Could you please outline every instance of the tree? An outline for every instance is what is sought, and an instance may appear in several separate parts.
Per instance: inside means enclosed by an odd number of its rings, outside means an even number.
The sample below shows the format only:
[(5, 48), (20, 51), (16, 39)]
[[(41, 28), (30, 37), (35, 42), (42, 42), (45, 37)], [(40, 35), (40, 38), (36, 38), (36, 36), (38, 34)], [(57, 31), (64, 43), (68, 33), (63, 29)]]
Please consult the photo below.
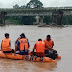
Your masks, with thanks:
[(19, 8), (19, 5), (17, 3), (14, 7), (13, 5), (13, 8)]
[(41, 8), (43, 6), (42, 2), (41, 2), (38, 0), (31, 0), (28, 4), (27, 2), (26, 8)]
[(24, 5), (19, 8), (26, 8), (26, 6)]

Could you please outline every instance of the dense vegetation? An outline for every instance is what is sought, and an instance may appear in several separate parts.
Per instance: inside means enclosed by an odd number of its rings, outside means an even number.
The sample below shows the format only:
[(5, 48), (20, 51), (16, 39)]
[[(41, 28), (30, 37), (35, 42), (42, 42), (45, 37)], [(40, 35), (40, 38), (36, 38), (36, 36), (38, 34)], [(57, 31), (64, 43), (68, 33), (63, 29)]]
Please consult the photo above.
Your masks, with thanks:
[(30, 2), (25, 5), (19, 6), (17, 3), (14, 7), (13, 5), (13, 8), (42, 8), (43, 6), (42, 2), (41, 2), (38, 0), (31, 0)]
[[(36, 21), (34, 17), (30, 16), (24, 16), (22, 17), (6, 17), (6, 20), (12, 22), (14, 23), (12, 24), (16, 24), (27, 25), (34, 25), (32, 24)], [(62, 23), (64, 25), (72, 25), (72, 16), (71, 15), (69, 16), (63, 16)], [(45, 16), (44, 19), (44, 23), (48, 24), (52, 22), (52, 17), (50, 16)]]
[(67, 25), (72, 25), (72, 15), (68, 15), (70, 16), (63, 16), (62, 23), (62, 24)]

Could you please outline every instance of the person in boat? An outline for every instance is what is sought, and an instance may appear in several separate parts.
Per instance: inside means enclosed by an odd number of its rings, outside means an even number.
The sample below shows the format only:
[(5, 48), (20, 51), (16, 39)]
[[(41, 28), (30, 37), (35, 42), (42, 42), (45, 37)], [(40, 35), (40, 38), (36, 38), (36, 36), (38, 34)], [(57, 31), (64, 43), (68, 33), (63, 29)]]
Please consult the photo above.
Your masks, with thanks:
[[(23, 33), (21, 33), (20, 38), (19, 36), (15, 42), (15, 44), (21, 39), (21, 35), (26, 35)], [(27, 40), (28, 42), (28, 38), (26, 38), (26, 36), (25, 37)]]
[(52, 40), (50, 35), (47, 35), (46, 40), (44, 40), (46, 47), (45, 49), (52, 50), (53, 50), (54, 42)]
[[(15, 42), (15, 46), (20, 39), (21, 39), (21, 35), (25, 36), (25, 37), (27, 40), (28, 42), (28, 37), (27, 39), (24, 33), (23, 32), (20, 36), (20, 38), (19, 36)], [(17, 47), (17, 50), (19, 50), (19, 47)]]
[(15, 51), (14, 53), (15, 55), (18, 47), (19, 49), (19, 53), (16, 54), (27, 55), (28, 55), (29, 49), (29, 43), (24, 34), (23, 33), (19, 36), (21, 36), (20, 40), (16, 43), (15, 47)]
[(2, 40), (1, 46), (1, 50), (5, 53), (14, 53), (14, 51), (15, 50), (11, 49), (11, 40), (9, 38), (9, 33), (5, 33), (5, 39)]
[(32, 52), (34, 56), (34, 51), (36, 48), (36, 52), (35, 55), (39, 57), (45, 57), (45, 45), (44, 41), (41, 40), (43, 39), (38, 39), (38, 40), (34, 46), (33, 51)]
[(57, 51), (53, 49), (54, 43), (52, 40), (50, 35), (47, 35), (46, 40), (44, 40), (46, 48), (45, 49), (45, 54), (48, 58), (49, 57), (53, 59), (57, 58)]

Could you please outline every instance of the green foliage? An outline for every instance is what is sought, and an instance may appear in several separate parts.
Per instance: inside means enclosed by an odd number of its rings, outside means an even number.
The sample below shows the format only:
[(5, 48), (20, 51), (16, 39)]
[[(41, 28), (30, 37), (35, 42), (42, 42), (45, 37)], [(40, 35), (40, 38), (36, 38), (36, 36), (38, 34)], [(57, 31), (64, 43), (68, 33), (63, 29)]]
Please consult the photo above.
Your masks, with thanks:
[(6, 17), (6, 21), (7, 21), (11, 24), (20, 25), (21, 23), (21, 17), (17, 17), (13, 16), (14, 17)]
[(19, 24), (22, 25), (31, 25), (35, 22), (35, 18), (32, 16), (28, 16), (18, 17), (20, 16), (16, 17), (15, 16), (13, 17), (7, 17), (6, 20), (14, 24), (19, 25)]
[(13, 8), (19, 8), (19, 5), (17, 3), (14, 7), (13, 5)]
[[(17, 16), (19, 17), (6, 17), (6, 21), (12, 22), (13, 24), (20, 25), (33, 25), (34, 21), (35, 23), (36, 21), (34, 16), (25, 16), (21, 17)], [(72, 25), (72, 16), (71, 15), (69, 16), (63, 16), (62, 21), (62, 25)], [(52, 17), (50, 16), (45, 16), (44, 19), (44, 23), (48, 24), (52, 22)]]
[(35, 20), (34, 16), (23, 16), (21, 19), (21, 23), (25, 25), (32, 25), (35, 21)]
[(25, 7), (27, 6), (23, 5), (19, 8), (27, 8)]
[(28, 5), (24, 5), (20, 6), (17, 4), (12, 7), (15, 8), (15, 9), (18, 8), (42, 8), (43, 5), (42, 2), (41, 2), (38, 0), (32, 0), (28, 3), (26, 4)]
[(68, 16), (63, 16), (62, 23), (62, 24), (67, 25), (72, 25), (72, 16), (70, 15)]
[(52, 17), (50, 16), (46, 16), (45, 15), (44, 20), (43, 22), (47, 24), (51, 23), (52, 21)]
[(38, 0), (31, 0), (28, 4), (27, 2), (26, 8), (41, 8), (43, 6), (42, 2), (41, 2)]

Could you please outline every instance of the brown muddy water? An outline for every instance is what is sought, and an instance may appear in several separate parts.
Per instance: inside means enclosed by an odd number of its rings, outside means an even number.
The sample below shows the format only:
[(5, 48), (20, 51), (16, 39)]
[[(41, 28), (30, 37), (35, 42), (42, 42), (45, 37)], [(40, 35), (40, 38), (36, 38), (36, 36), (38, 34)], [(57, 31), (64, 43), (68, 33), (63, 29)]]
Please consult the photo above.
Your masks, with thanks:
[(72, 26), (67, 27), (63, 28), (59, 28), (58, 26), (58, 28), (54, 27), (55, 28), (51, 27), (41, 27), (41, 28), (36, 26), (32, 26), (16, 25), (9, 25), (11, 26), (0, 27), (0, 44), (3, 38), (4, 40), (4, 35), (5, 33), (9, 33), (10, 35), (11, 43), (11, 47), (14, 49), (15, 46), (14, 45), (15, 40), (18, 38), (21, 33), (25, 33), (26, 37), (29, 39), (30, 45), (30, 49), (31, 51), (35, 43), (38, 39), (38, 38), (42, 38), (44, 40), (46, 37), (46, 35), (50, 34), (53, 40), (55, 45), (54, 48), (55, 49), (56, 49), (61, 56), (62, 57), (61, 60), (57, 60), (57, 62), (55, 63), (46, 63), (38, 62), (34, 62), (19, 60), (4, 59), (0, 59), (0, 72), (72, 72)]

